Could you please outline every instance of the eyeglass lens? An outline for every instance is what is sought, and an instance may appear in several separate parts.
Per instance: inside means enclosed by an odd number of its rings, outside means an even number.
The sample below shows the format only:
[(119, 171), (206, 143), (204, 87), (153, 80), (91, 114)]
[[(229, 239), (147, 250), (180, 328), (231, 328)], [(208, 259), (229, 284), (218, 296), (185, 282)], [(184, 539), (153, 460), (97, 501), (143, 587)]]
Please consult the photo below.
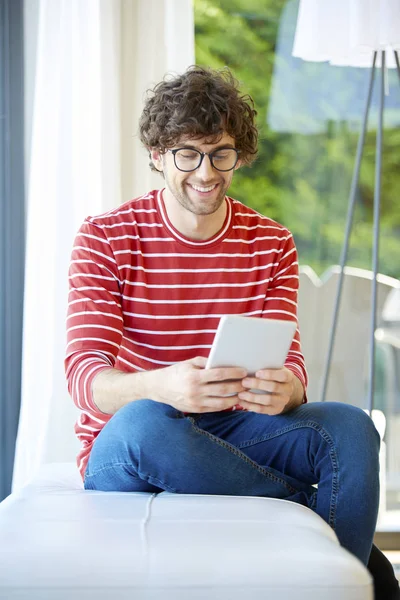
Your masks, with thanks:
[[(212, 164), (215, 169), (222, 171), (228, 171), (234, 168), (238, 158), (236, 149), (226, 148), (224, 149), (219, 149), (213, 152), (209, 155)], [(194, 149), (179, 149), (175, 154), (175, 163), (177, 168), (184, 171), (190, 171), (198, 168), (202, 159), (202, 154), (198, 151)]]

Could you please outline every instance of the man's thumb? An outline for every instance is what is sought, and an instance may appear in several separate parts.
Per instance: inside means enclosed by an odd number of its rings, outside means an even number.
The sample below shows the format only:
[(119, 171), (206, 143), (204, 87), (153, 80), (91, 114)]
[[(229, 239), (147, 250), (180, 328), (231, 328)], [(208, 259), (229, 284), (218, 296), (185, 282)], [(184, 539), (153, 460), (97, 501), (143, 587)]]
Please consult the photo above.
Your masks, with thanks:
[(207, 361), (208, 360), (204, 357), (197, 356), (190, 360), (189, 362), (196, 367), (201, 368), (205, 368)]

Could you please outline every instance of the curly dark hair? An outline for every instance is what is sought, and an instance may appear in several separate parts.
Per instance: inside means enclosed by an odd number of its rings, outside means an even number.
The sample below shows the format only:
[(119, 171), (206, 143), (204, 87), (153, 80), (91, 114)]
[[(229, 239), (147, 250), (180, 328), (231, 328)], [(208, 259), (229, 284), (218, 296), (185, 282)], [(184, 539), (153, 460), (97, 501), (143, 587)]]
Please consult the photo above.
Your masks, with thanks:
[[(248, 165), (256, 158), (258, 133), (255, 123), (256, 112), (252, 98), (248, 95), (242, 95), (239, 89), (239, 84), (227, 67), (219, 70), (193, 65), (183, 75), (166, 77), (149, 91), (139, 123), (140, 138), (146, 149), (156, 148), (164, 152), (175, 145), (184, 137), (198, 138), (207, 137), (211, 143), (217, 143), (225, 131), (234, 138), (236, 147), (240, 152), (241, 161)], [(151, 169), (156, 170), (151, 161)]]

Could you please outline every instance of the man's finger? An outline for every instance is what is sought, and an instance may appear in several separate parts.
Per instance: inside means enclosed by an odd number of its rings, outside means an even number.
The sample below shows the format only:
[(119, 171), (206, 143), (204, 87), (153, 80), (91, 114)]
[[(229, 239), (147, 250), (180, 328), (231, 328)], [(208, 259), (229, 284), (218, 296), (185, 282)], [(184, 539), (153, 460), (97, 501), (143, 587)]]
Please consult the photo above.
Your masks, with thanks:
[(272, 406), (276, 401), (281, 399), (281, 395), (272, 393), (253, 393), (249, 391), (240, 392), (238, 396), (239, 398), (239, 402), (243, 400), (247, 402), (256, 404), (260, 404), (264, 406)]
[(249, 390), (255, 389), (260, 391), (260, 393), (267, 394), (275, 394), (282, 393), (284, 384), (280, 382), (268, 380), (262, 380), (258, 378), (244, 378), (242, 382), (243, 387)]
[(220, 397), (214, 397), (210, 396), (203, 399), (203, 412), (213, 412), (225, 410), (231, 408), (239, 403), (238, 394), (226, 398)]
[(207, 361), (208, 360), (204, 357), (198, 356), (188, 360), (187, 362), (199, 368), (205, 368)]
[(219, 367), (221, 368), (206, 369), (205, 368), (201, 376), (201, 380), (205, 383), (223, 381), (231, 381), (242, 380), (247, 374), (246, 370), (242, 368), (238, 367)]
[(282, 413), (282, 408), (280, 404), (264, 404), (256, 402), (250, 401), (244, 401), (239, 395), (239, 399), (238, 403), (240, 407), (247, 411), (273, 416)]
[(263, 380), (274, 381), (282, 383), (286, 383), (289, 379), (289, 375), (288, 370), (283, 368), (284, 369), (267, 369), (261, 370), (256, 372), (256, 377)]

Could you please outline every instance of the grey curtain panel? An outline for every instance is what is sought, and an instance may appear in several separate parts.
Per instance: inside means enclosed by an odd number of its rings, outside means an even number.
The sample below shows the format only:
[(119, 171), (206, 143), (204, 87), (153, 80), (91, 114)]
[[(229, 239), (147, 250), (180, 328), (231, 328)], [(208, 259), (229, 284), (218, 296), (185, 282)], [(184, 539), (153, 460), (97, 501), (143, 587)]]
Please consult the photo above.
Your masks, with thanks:
[(0, 501), (10, 493), (16, 439), (20, 407), (23, 300), (25, 232), (24, 203), (24, 149), (23, 58), (23, 0), (0, 0)]

